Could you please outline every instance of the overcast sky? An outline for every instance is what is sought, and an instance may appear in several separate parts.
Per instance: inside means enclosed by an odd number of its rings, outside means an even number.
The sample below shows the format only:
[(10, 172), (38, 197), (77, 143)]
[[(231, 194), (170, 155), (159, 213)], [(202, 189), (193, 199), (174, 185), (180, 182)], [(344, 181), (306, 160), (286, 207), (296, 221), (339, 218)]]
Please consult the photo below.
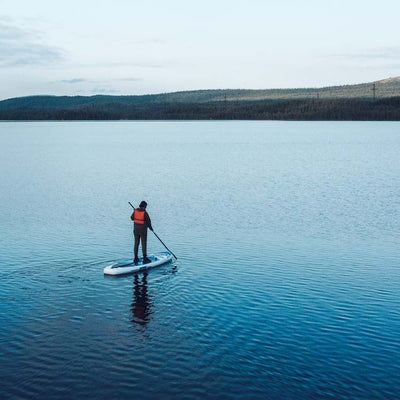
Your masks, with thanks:
[(400, 75), (400, 0), (298, 0), (203, 0), (199, 1), (181, 0), (70, 0), (66, 1), (46, 0), (0, 0), (0, 99), (39, 94), (70, 95), (114, 94), (145, 94), (198, 89), (243, 88), (265, 89), (273, 88), (314, 87), (368, 82)]

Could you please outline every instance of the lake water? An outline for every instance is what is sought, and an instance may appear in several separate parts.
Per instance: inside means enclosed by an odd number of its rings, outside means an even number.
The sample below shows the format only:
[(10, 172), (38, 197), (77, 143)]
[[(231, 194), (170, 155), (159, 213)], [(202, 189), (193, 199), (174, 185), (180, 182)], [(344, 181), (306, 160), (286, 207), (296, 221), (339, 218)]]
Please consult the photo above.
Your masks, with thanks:
[[(0, 398), (7, 399), (291, 399), (395, 399), (400, 393), (399, 363), (400, 303), (400, 123), (339, 122), (228, 122), (33, 122), (0, 124), (1, 166), (0, 251)], [(144, 198), (156, 232), (177, 256), (178, 261), (145, 273), (117, 278), (104, 277), (103, 268), (114, 261), (132, 256), (133, 245), (130, 201), (137, 205)], [(149, 253), (165, 250), (149, 231)]]

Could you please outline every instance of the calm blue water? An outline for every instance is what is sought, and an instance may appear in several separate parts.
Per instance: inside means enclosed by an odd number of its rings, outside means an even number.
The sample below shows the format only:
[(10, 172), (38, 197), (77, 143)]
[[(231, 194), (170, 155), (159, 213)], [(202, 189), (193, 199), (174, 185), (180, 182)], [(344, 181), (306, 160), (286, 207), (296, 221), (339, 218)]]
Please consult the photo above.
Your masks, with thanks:
[[(393, 399), (399, 395), (400, 315), (400, 123), (324, 122), (72, 122), (4, 123), (0, 123), (1, 166), (0, 187), (0, 365), (1, 371), (0, 398), (15, 399), (128, 399)], [(178, 257), (178, 261), (144, 274), (115, 278), (103, 277), (103, 268), (112, 262), (132, 256), (133, 243), (129, 201), (137, 204), (144, 198), (156, 232)], [(150, 232), (149, 241), (150, 252), (165, 250)]]

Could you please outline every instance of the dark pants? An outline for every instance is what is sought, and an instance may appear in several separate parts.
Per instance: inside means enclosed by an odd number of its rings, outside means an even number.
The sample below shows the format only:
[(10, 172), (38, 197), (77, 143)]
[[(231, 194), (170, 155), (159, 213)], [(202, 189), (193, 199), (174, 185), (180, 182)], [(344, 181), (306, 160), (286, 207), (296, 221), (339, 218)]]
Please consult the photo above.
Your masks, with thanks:
[(141, 243), (143, 257), (147, 257), (147, 227), (140, 227), (140, 229), (137, 229), (135, 225), (134, 234), (135, 241), (134, 248), (134, 254), (135, 258), (138, 258), (138, 253), (139, 247), (140, 241)]

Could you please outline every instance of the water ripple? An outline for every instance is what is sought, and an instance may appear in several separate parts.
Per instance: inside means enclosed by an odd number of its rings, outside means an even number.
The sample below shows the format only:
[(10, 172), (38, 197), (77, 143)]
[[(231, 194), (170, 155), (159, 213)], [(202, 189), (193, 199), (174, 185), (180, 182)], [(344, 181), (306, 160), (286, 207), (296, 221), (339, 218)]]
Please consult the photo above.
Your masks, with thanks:
[[(2, 375), (1, 399), (59, 398), (222, 399), (394, 399), (400, 386), (398, 371), (400, 311), (399, 290), (399, 215), (398, 124), (260, 123), (256, 122), (214, 123), (51, 123), (1, 125), (0, 130), (11, 129), (12, 135), (2, 131), (3, 156), (0, 163), (7, 173), (2, 175), (0, 274), (0, 363)], [(116, 260), (132, 257), (132, 230), (126, 198), (148, 198), (157, 231), (180, 260), (145, 273), (115, 278), (104, 277), (103, 268)], [(146, 176), (136, 176), (132, 187), (132, 172), (137, 167), (131, 151), (151, 152), (158, 163), (147, 163)], [(151, 234), (148, 245), (152, 252), (165, 250)]]

